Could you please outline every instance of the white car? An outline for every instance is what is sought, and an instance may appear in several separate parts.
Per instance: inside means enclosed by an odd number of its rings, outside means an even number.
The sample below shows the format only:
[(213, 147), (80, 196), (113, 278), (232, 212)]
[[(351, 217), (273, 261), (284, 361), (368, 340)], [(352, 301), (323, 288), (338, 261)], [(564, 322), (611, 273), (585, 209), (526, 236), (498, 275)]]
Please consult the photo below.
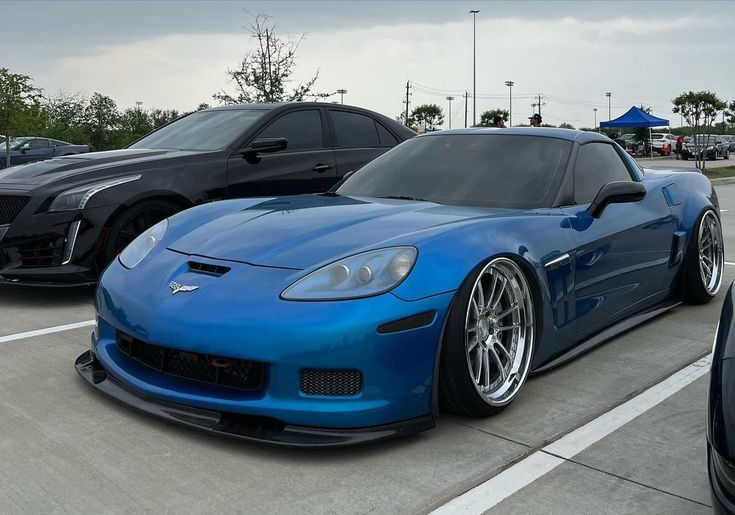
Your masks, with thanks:
[[(664, 155), (669, 155), (675, 148), (677, 136), (669, 133), (652, 133), (651, 136), (651, 143), (653, 150), (654, 150)], [(666, 146), (668, 143), (668, 149)]]

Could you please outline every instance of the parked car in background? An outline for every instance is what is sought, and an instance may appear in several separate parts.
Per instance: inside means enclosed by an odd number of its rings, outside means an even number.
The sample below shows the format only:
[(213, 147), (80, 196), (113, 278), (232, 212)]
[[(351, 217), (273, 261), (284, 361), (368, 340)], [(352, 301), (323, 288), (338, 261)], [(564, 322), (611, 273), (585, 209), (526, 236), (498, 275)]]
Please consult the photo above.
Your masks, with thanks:
[(6, 143), (4, 142), (8, 139), (3, 135), (0, 135), (0, 143)]
[(682, 159), (687, 160), (691, 158), (695, 158), (713, 160), (722, 157), (725, 159), (729, 159), (730, 152), (729, 141), (725, 141), (721, 135), (700, 134), (695, 137), (693, 136), (689, 142), (685, 143), (682, 152)]
[(730, 152), (735, 152), (735, 135), (723, 135), (722, 137), (725, 141), (729, 142), (729, 148)]
[(178, 119), (142, 138), (125, 149), (62, 157), (9, 169), (0, 174), (0, 277), (6, 281), (40, 283), (91, 283), (123, 248), (149, 227), (177, 212), (196, 205), (228, 198), (325, 192), (343, 176), (416, 134), (394, 120), (367, 110), (335, 104), (299, 102), (280, 104), (230, 105), (199, 111)]
[(654, 151), (659, 153), (663, 155), (668, 155), (675, 149), (676, 141), (676, 136), (672, 134), (668, 133), (651, 133), (651, 145)]
[[(88, 145), (76, 145), (66, 142), (47, 138), (31, 137), (17, 137), (10, 140), (10, 150), (11, 154), (10, 166), (32, 162), (46, 160), (54, 157), (71, 155), (90, 152)], [(6, 145), (0, 145), (0, 168), (6, 167)]]

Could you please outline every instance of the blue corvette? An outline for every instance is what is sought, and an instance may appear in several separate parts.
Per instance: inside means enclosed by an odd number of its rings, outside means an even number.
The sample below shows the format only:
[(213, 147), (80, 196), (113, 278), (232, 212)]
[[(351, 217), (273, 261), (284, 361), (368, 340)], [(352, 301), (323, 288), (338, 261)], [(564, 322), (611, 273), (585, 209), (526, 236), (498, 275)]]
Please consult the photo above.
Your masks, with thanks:
[(707, 178), (696, 172), (644, 171), (612, 141), (595, 133), (538, 128), (461, 130), (432, 133), (409, 140), (363, 167), (327, 194), (225, 201), (199, 206), (162, 221), (136, 239), (103, 274), (96, 296), (97, 322), (90, 349), (76, 360), (77, 371), (95, 388), (132, 407), (152, 415), (219, 434), (295, 446), (345, 445), (391, 437), (433, 427), (440, 408), (482, 418), (507, 407), (519, 394), (529, 374), (550, 369), (683, 301), (704, 304), (719, 291), (724, 260), (717, 196)]

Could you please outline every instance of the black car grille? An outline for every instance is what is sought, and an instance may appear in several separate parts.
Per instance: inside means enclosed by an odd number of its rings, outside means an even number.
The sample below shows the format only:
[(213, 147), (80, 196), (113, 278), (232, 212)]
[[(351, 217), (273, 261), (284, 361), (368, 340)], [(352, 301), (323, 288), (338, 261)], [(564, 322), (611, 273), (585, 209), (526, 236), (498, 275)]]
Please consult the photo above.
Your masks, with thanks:
[(184, 351), (146, 343), (124, 333), (117, 332), (117, 347), (119, 351), (134, 360), (159, 372), (194, 381), (212, 384), (247, 391), (257, 391), (263, 387), (266, 367), (264, 363)]
[(0, 225), (12, 223), (29, 201), (30, 197), (26, 196), (6, 195), (0, 195)]
[(32, 268), (60, 266), (62, 261), (65, 241), (65, 237), (57, 237), (38, 240), (20, 244), (17, 249), (20, 257), (20, 264), (21, 268)]
[(358, 394), (362, 388), (362, 376), (359, 370), (326, 370), (308, 369), (301, 372), (300, 384), (300, 388), (303, 393), (310, 395), (349, 396)]

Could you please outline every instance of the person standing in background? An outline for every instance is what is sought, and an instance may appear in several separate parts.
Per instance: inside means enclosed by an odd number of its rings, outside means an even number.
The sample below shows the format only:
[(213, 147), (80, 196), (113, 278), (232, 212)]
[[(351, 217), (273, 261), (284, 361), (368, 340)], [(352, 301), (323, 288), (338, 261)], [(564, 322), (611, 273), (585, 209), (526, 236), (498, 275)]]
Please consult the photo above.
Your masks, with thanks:
[(530, 117), (529, 116), (530, 124), (533, 127), (540, 127), (540, 126), (542, 122), (542, 118), (540, 114), (537, 113)]

